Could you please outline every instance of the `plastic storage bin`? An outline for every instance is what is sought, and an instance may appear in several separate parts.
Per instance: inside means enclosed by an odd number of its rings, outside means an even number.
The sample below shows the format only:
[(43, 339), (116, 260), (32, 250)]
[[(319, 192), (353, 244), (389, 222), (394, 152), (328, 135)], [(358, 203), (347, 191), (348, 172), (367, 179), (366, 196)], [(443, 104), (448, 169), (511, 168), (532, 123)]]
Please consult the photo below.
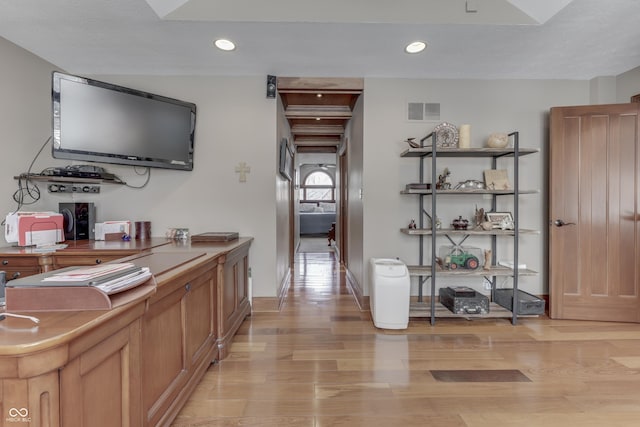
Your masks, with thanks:
[(374, 324), (377, 328), (388, 329), (404, 329), (408, 328), (410, 300), (410, 279), (407, 267), (403, 262), (395, 259), (373, 258), (370, 261), (370, 279), (372, 284), (370, 295), (370, 306)]
[[(545, 301), (538, 297), (518, 289), (517, 297), (518, 305), (517, 314), (522, 315), (541, 315), (545, 313)], [(508, 310), (512, 311), (514, 290), (510, 288), (495, 289), (495, 302)]]

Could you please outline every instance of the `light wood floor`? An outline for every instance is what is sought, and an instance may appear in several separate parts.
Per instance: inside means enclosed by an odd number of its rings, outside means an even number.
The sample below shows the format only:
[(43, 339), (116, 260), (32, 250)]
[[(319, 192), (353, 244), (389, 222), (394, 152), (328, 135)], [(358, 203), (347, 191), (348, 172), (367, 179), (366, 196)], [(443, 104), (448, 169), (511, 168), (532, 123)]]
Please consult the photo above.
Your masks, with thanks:
[(640, 325), (569, 321), (552, 321), (547, 318), (521, 319), (516, 327), (504, 319), (440, 319), (433, 327), (423, 320), (411, 321), (408, 329), (401, 331), (376, 330), (367, 314), (357, 309), (332, 254), (299, 254), (286, 306), (281, 313), (256, 313), (244, 323), (233, 344), (228, 358), (211, 367), (193, 395), (174, 422), (175, 427), (198, 426), (324, 427), (331, 426), (391, 427), (396, 426), (550, 426), (640, 426)]
[(316, 236), (312, 237), (304, 236), (300, 236), (300, 244), (297, 252), (304, 253), (317, 253), (334, 252), (334, 246), (328, 244), (328, 240), (326, 236), (322, 237), (318, 237)]

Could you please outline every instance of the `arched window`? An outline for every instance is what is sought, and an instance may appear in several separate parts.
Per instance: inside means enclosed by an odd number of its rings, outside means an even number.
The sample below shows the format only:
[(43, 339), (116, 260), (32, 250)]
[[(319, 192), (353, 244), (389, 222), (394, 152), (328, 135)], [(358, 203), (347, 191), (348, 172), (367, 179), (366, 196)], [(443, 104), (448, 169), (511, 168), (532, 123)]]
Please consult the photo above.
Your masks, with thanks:
[(320, 170), (310, 172), (305, 178), (300, 188), (300, 201), (334, 201), (334, 188), (335, 188), (333, 180), (330, 174)]

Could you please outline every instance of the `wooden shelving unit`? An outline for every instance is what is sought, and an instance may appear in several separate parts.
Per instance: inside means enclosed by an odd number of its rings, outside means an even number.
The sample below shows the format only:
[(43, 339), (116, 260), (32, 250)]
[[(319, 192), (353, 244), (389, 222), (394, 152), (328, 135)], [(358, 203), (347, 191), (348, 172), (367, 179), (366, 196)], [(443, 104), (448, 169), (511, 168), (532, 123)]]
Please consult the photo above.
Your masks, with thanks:
[[(497, 265), (497, 239), (502, 238), (513, 238), (513, 251), (510, 255), (514, 265), (520, 265), (518, 261), (518, 252), (519, 238), (521, 234), (539, 234), (537, 230), (519, 229), (519, 196), (527, 194), (537, 194), (539, 190), (524, 190), (519, 188), (519, 160), (521, 156), (538, 153), (539, 149), (520, 149), (519, 144), (519, 132), (513, 132), (508, 135), (512, 142), (512, 147), (498, 149), (494, 148), (472, 148), (466, 149), (437, 147), (436, 133), (429, 134), (420, 140), (422, 148), (410, 148), (401, 153), (401, 157), (419, 158), (419, 186), (426, 185), (425, 174), (425, 158), (430, 160), (431, 183), (437, 183), (436, 168), (438, 158), (484, 158), (490, 160), (491, 169), (497, 169), (498, 160), (507, 159), (513, 162), (513, 189), (506, 190), (474, 189), (467, 190), (422, 188), (408, 188), (399, 192), (404, 195), (414, 195), (419, 197), (419, 223), (416, 228), (401, 228), (400, 232), (419, 238), (419, 265), (408, 265), (410, 275), (418, 278), (419, 284), (418, 301), (410, 305), (410, 317), (428, 317), (433, 325), (437, 317), (462, 317), (466, 318), (489, 317), (510, 317), (513, 324), (516, 324), (518, 316), (517, 309), (518, 277), (538, 275), (536, 271), (528, 269), (515, 269)], [(479, 195), (491, 195), (491, 210), (496, 211), (498, 197), (512, 197), (514, 229), (495, 229), (491, 230), (469, 229), (441, 229), (436, 227), (435, 221), (431, 221), (431, 227), (424, 226), (423, 214), (427, 213), (434, 219), (439, 196), (452, 197), (456, 196), (471, 197)], [(498, 277), (512, 277), (514, 298), (512, 311), (506, 309), (494, 302), (490, 303), (489, 314), (455, 314), (437, 302), (436, 285), (437, 277), (483, 277), (491, 283), (491, 301), (494, 300)], [(451, 241), (451, 235), (463, 239), (469, 236), (487, 236), (491, 241), (492, 256), (491, 267), (487, 270), (481, 268), (474, 270), (459, 268), (452, 270), (442, 268), (436, 261), (436, 240), (437, 236), (447, 236)], [(430, 281), (429, 302), (424, 302), (423, 287), (426, 281)], [(430, 256), (425, 256), (425, 238), (430, 238)], [(425, 210), (425, 196), (431, 199), (431, 209), (430, 213)]]

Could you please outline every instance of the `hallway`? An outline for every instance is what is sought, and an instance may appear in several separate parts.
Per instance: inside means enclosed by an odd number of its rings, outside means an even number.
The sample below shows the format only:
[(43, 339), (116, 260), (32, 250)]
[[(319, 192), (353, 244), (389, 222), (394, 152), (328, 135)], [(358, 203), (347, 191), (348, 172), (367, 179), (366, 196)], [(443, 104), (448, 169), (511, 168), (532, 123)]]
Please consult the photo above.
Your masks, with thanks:
[(471, 427), (520, 426), (637, 426), (640, 415), (640, 325), (632, 324), (562, 321), (552, 321), (545, 317), (522, 319), (516, 327), (504, 319), (442, 319), (433, 327), (423, 320), (412, 321), (405, 331), (381, 331), (373, 326), (368, 312), (360, 312), (356, 306), (332, 253), (299, 253), (296, 258), (294, 275), (286, 305), (280, 313), (256, 313), (245, 321), (234, 341), (228, 358), (212, 366), (174, 422), (173, 427), (201, 426), (322, 427), (466, 426)]

